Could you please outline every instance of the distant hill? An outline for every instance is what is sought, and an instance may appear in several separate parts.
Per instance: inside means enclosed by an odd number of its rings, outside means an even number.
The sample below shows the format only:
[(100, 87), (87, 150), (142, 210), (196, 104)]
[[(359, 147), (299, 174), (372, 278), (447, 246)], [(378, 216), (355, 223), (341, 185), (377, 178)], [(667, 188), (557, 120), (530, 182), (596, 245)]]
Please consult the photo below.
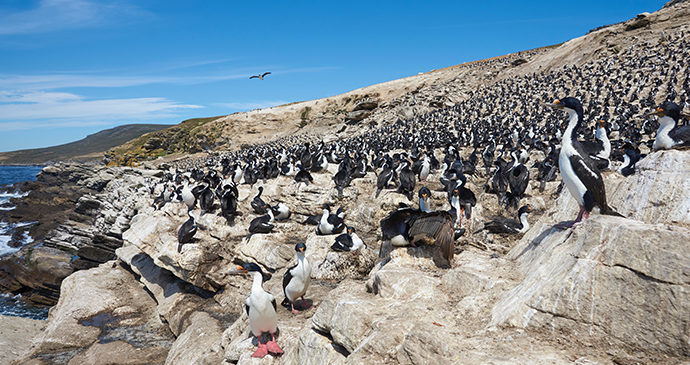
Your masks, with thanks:
[(73, 160), (84, 161), (100, 159), (103, 152), (137, 138), (147, 133), (158, 131), (169, 127), (172, 125), (144, 124), (130, 124), (104, 130), (88, 136), (81, 140), (61, 145), (45, 148), (21, 150), (9, 152), (0, 153), (0, 165), (25, 164), (43, 164), (56, 161)]

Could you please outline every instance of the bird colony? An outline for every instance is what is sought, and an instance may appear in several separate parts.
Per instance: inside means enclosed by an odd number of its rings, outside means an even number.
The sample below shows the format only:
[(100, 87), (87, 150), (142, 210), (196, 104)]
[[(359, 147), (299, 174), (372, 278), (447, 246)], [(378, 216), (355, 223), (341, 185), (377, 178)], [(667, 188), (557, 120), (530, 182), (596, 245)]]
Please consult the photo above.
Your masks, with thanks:
[[(475, 90), (465, 99), (407, 119), (389, 118), (384, 125), (360, 135), (329, 142), (320, 141), (316, 136), (287, 137), (228, 153), (220, 153), (204, 159), (173, 161), (164, 177), (149, 184), (156, 210), (168, 204), (185, 204), (188, 220), (178, 227), (178, 253), (198, 243), (199, 219), (206, 214), (223, 217), (229, 226), (247, 229), (243, 243), (292, 225), (290, 246), (294, 248), (295, 265), (280, 271), (283, 291), (270, 293), (262, 287), (268, 269), (255, 262), (242, 262), (230, 274), (251, 274), (254, 280), (244, 306), (253, 334), (258, 340), (254, 357), (280, 356), (278, 311), (297, 313), (310, 309), (309, 288), (313, 264), (309, 259), (308, 235), (328, 236), (333, 255), (361, 255), (373, 249), (377, 265), (385, 265), (396, 250), (423, 248), (436, 254), (438, 267), (452, 267), (454, 255), (466, 243), (518, 236), (529, 230), (530, 214), (540, 214), (531, 201), (537, 195), (549, 196), (567, 190), (580, 205), (580, 213), (573, 221), (557, 223), (558, 229), (570, 229), (594, 212), (621, 216), (607, 202), (603, 180), (607, 174), (635, 175), (635, 165), (652, 150), (690, 147), (690, 127), (685, 126), (690, 93), (690, 80), (687, 61), (690, 51), (689, 36), (679, 30), (658, 44), (642, 43), (596, 61), (508, 78)], [(285, 196), (267, 194), (278, 180), (293, 187), (296, 202), (316, 183), (328, 193), (319, 204), (296, 211)], [(350, 198), (353, 190), (364, 187), (371, 192), (370, 200), (385, 211), (382, 217), (351, 215), (361, 203)], [(433, 104), (422, 92), (413, 97), (406, 96), (390, 104)], [(237, 189), (246, 185), (254, 194), (244, 200)], [(508, 59), (487, 61), (485, 67), (512, 61)], [(452, 80), (439, 87), (452, 88), (459, 80)]]

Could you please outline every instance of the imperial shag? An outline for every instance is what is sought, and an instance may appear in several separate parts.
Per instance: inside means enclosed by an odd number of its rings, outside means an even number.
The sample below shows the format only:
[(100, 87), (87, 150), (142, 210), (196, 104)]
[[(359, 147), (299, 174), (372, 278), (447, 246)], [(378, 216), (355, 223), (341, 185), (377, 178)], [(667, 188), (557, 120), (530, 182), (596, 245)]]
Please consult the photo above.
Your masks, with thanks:
[(348, 226), (347, 228), (347, 232), (336, 237), (334, 244), (330, 247), (335, 251), (344, 252), (356, 252), (366, 248), (366, 244), (357, 235), (355, 231), (354, 227)]
[(285, 273), (283, 279), (283, 289), (285, 297), (281, 305), (290, 307), (291, 311), (295, 314), (300, 313), (295, 308), (294, 303), (297, 298), (302, 298), (301, 306), (302, 310), (310, 308), (310, 306), (305, 305), (304, 296), (310, 283), (311, 265), (305, 256), (306, 246), (304, 243), (298, 243), (295, 247), (298, 260), (297, 264), (289, 268)]
[(330, 215), (330, 206), (327, 204), (322, 204), (322, 210), (323, 208), (321, 219), (318, 224), (315, 232), (319, 235), (325, 235), (336, 234), (342, 232), (345, 227), (343, 219), (335, 215)]
[(673, 102), (667, 101), (657, 107), (656, 110), (646, 115), (653, 115), (659, 117), (659, 127), (656, 138), (653, 144), (653, 150), (676, 148), (680, 147), (683, 148), (690, 147), (690, 126), (677, 127), (681, 114), (680, 106)]
[(588, 158), (576, 136), (576, 132), (583, 119), (583, 109), (579, 100), (571, 96), (543, 105), (565, 111), (569, 114), (569, 122), (562, 138), (559, 160), (559, 168), (564, 183), (581, 208), (576, 220), (560, 226), (565, 227), (570, 227), (588, 217), (595, 205), (599, 206), (602, 214), (622, 216), (609, 207), (606, 200), (605, 187), (601, 174)]
[[(509, 218), (501, 217), (495, 217), (490, 221), (485, 223), (483, 229), (494, 233), (502, 233), (513, 234), (526, 232), (530, 228), (527, 218), (532, 209), (530, 205), (527, 205), (520, 208), (518, 212), (518, 221)], [(474, 233), (480, 232), (478, 231)]]
[(187, 243), (190, 243), (197, 231), (198, 227), (192, 214), (192, 209), (190, 208), (188, 212), (189, 219), (183, 223), (183, 225), (179, 228), (178, 233), (178, 246), (177, 251), (181, 253), (182, 246)]
[[(251, 330), (253, 334), (257, 337), (259, 344), (258, 349), (252, 355), (252, 357), (263, 357), (270, 353), (278, 355), (283, 354), (283, 350), (278, 345), (275, 340), (275, 334), (277, 330), (277, 324), (276, 301), (273, 295), (265, 291), (262, 286), (264, 279), (264, 274), (258, 265), (251, 263), (246, 263), (230, 273), (250, 273), (253, 278), (253, 282), (250, 296), (245, 300), (245, 309), (248, 316)], [(271, 340), (264, 343), (261, 342), (262, 334), (267, 332), (271, 335)]]

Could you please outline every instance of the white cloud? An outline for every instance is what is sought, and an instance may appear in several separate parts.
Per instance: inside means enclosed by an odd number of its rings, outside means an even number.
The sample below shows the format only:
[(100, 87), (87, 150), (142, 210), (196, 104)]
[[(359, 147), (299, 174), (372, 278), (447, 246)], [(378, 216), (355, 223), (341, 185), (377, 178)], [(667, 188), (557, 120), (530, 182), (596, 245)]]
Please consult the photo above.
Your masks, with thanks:
[(0, 14), (0, 35), (42, 33), (68, 29), (76, 29), (103, 25), (126, 18), (130, 18), (147, 14), (139, 8), (130, 5), (118, 3), (110, 4), (105, 4), (84, 0), (41, 0), (36, 8), (20, 12), (5, 14)]
[(257, 109), (262, 109), (280, 105), (287, 104), (289, 101), (277, 100), (275, 101), (269, 101), (247, 102), (242, 102), (222, 103), (214, 104), (220, 107), (228, 108), (234, 111), (243, 111)]
[(31, 92), (27, 93), (0, 91), (0, 131), (37, 128), (46, 126), (57, 127), (96, 125), (104, 124), (104, 121), (135, 120), (142, 120), (175, 117), (180, 110), (202, 108), (198, 105), (182, 104), (162, 98), (147, 98), (86, 100), (81, 96), (69, 93), (47, 92)]

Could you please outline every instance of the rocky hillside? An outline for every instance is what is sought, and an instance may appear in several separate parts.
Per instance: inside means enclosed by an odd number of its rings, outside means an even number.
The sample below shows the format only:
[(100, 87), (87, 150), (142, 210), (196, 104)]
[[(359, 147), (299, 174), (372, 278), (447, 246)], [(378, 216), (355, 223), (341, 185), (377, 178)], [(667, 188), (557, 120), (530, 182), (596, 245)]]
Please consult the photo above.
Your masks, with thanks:
[(88, 136), (81, 140), (57, 146), (0, 153), (0, 164), (6, 165), (23, 164), (30, 164), (45, 165), (61, 161), (66, 161), (71, 160), (77, 162), (100, 162), (102, 155), (105, 151), (148, 133), (161, 130), (169, 127), (169, 125), (141, 124), (134, 124), (130, 125), (125, 125), (101, 131)]
[[(216, 152), (144, 164), (137, 168), (90, 168), (88, 173), (76, 166), (60, 165), (43, 171), (84, 189), (67, 220), (47, 234), (45, 239), (1, 261), (2, 283), (18, 284), (9, 289), (55, 300), (55, 281), (63, 281), (46, 328), (15, 364), (454, 364), (508, 363), (525, 364), (678, 364), (690, 357), (688, 322), (690, 207), (690, 153), (676, 150), (650, 152), (646, 146), (657, 130), (641, 112), (672, 95), (686, 99), (690, 88), (686, 60), (690, 3), (683, 2), (623, 23), (606, 27), (562, 45), (439, 70), (329, 98), (237, 114), (196, 123), (179, 140), (188, 143), (201, 135), (225, 139), (226, 145), (210, 138), (205, 144)], [(507, 146), (513, 139), (530, 144), (530, 161), (542, 161), (547, 153), (538, 146), (554, 139), (563, 116), (542, 109), (539, 102), (571, 94), (585, 101), (588, 120), (604, 118), (616, 125), (612, 139), (636, 138), (646, 155), (633, 175), (625, 177), (613, 169), (604, 174), (609, 204), (626, 218), (595, 215), (573, 229), (557, 229), (554, 224), (573, 218), (579, 209), (567, 189), (559, 189), (559, 181), (530, 181), (522, 202), (532, 205), (531, 228), (523, 235), (493, 234), (480, 230), (490, 217), (507, 213), (498, 199), (484, 187), (495, 171), (491, 165), (467, 176), (467, 185), (478, 197), (470, 218), (462, 220), (467, 233), (456, 242), (454, 259), (445, 260), (434, 245), (394, 249), (388, 262), (377, 259), (382, 237), (378, 222), (401, 203), (415, 204), (399, 193), (375, 195), (378, 169), (353, 180), (340, 197), (332, 179), (339, 167), (332, 162), (306, 186), (282, 175), (237, 186), (239, 216), (229, 220), (221, 216), (217, 205), (205, 214), (193, 210), (199, 229), (192, 242), (178, 247), (178, 228), (188, 219), (185, 205), (173, 200), (157, 210), (151, 203), (163, 191), (163, 176), (222, 168), (224, 160), (275, 160), (274, 146), (296, 153), (306, 139), (325, 143), (317, 148), (341, 146), (364, 153), (374, 143), (387, 146), (386, 155), (410, 149), (415, 140), (441, 160), (452, 144), (467, 161), (474, 145), (493, 140)], [(262, 286), (281, 302), (283, 273), (295, 262), (295, 243), (305, 241), (313, 279), (304, 299), (313, 306), (297, 314), (278, 306), (278, 344), (286, 351), (282, 357), (250, 358), (256, 347), (243, 306), (251, 287), (251, 278), (229, 274), (238, 263), (255, 262), (271, 276)], [(335, 235), (320, 236), (301, 222), (318, 211), (322, 203), (347, 207), (345, 220), (369, 246), (359, 254), (331, 251)], [(248, 234), (249, 223), (256, 217), (249, 204), (260, 186), (267, 203), (284, 202), (293, 214), (268, 234)], [(69, 275), (42, 286), (18, 282), (24, 269), (49, 274), (54, 266)], [(422, 184), (432, 190), (432, 209), (448, 209), (447, 198), (437, 172)], [(170, 140), (162, 137), (137, 146), (164, 147)], [(539, 168), (530, 164), (530, 174), (537, 177)]]

